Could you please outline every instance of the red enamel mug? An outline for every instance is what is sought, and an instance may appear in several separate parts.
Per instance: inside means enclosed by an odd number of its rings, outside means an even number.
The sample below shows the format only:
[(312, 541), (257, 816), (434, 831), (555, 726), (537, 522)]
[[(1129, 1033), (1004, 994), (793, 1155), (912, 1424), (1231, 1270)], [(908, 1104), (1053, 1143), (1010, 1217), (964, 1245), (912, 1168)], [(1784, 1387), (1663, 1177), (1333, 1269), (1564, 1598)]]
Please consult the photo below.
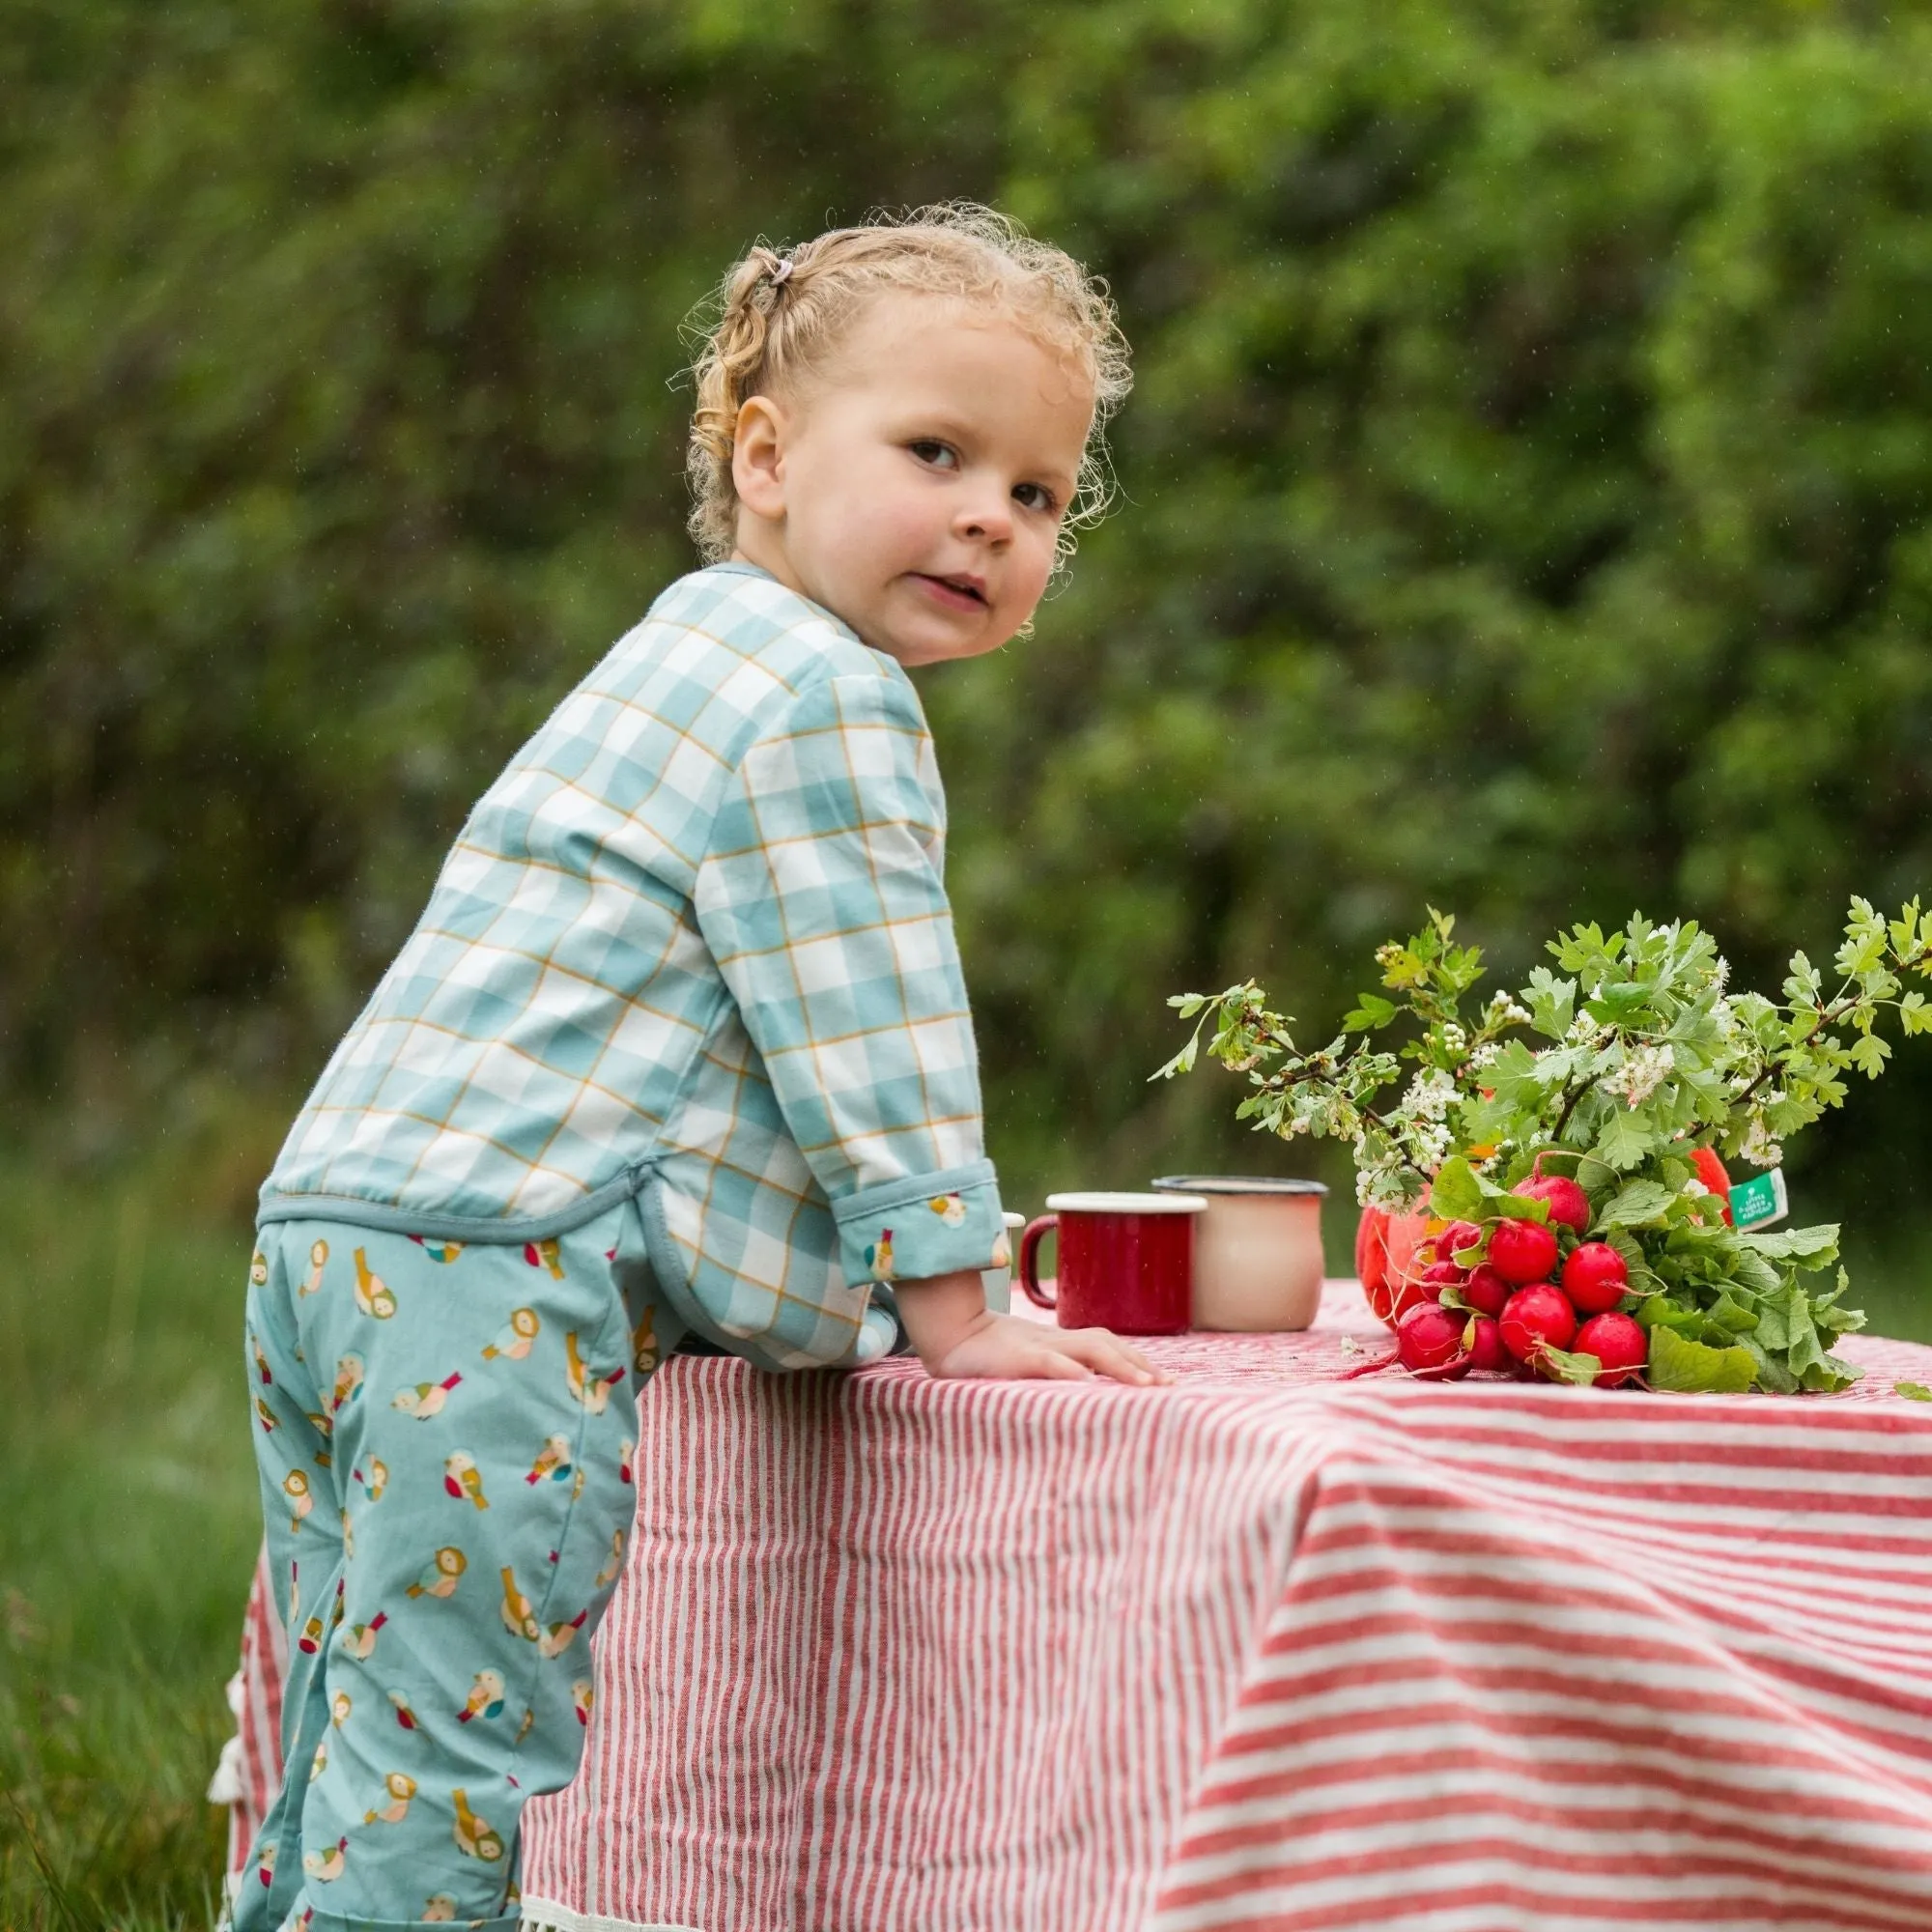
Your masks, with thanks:
[[(1197, 1218), (1209, 1206), (1205, 1197), (1178, 1194), (1093, 1193), (1052, 1194), (1045, 1203), (1049, 1211), (1029, 1224), (1021, 1238), (1016, 1272), (1025, 1294), (1039, 1307), (1054, 1310), (1062, 1327), (1102, 1326), (1125, 1335), (1179, 1334), (1192, 1326), (1193, 1241)], [(1047, 1234), (1058, 1232), (1058, 1277), (1050, 1289), (1042, 1285), (1037, 1269), (1039, 1245)]]

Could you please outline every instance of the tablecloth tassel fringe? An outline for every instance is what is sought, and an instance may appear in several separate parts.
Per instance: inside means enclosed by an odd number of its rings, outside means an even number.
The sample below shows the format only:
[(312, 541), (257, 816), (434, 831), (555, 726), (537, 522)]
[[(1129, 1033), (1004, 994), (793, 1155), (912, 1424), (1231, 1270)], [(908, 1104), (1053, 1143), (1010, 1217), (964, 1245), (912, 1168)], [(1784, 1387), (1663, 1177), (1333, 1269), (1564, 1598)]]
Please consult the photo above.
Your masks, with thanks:
[(523, 1902), (520, 1932), (704, 1932), (704, 1928), (661, 1921), (646, 1923), (579, 1912), (558, 1902), (530, 1897)]

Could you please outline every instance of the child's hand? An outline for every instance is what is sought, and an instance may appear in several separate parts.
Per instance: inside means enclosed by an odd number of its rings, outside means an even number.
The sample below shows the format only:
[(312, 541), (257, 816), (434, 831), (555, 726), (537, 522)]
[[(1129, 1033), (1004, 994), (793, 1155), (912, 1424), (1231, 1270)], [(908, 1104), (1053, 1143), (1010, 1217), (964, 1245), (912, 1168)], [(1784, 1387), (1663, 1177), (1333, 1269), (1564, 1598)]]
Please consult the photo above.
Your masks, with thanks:
[(1084, 1379), (1105, 1377), (1123, 1382), (1143, 1385), (1171, 1383), (1173, 1377), (1150, 1363), (1139, 1351), (1101, 1327), (1066, 1331), (1031, 1321), (988, 1313), (982, 1323), (973, 1325), (941, 1358), (926, 1365), (934, 1378)]
[(1102, 1376), (1132, 1384), (1168, 1383), (1173, 1377), (1153, 1367), (1135, 1350), (1101, 1327), (1068, 1331), (987, 1311), (980, 1277), (974, 1270), (895, 1284), (896, 1300), (911, 1342), (931, 1376), (950, 1378), (1088, 1379)]

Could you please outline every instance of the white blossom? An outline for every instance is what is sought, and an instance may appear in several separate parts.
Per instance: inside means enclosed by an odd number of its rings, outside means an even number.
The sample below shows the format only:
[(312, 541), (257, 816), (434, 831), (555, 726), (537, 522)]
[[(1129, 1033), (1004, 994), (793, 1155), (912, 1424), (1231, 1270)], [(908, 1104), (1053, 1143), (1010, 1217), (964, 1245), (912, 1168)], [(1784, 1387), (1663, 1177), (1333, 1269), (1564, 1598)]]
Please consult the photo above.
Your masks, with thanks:
[(1624, 1093), (1633, 1111), (1653, 1094), (1674, 1068), (1673, 1052), (1668, 1045), (1658, 1043), (1640, 1047), (1632, 1052), (1612, 1082), (1613, 1090)]
[(1778, 1164), (1781, 1159), (1781, 1146), (1771, 1135), (1761, 1115), (1753, 1113), (1740, 1149), (1743, 1157), (1761, 1167), (1771, 1167)]
[(1402, 1115), (1419, 1122), (1441, 1121), (1449, 1103), (1459, 1096), (1454, 1077), (1441, 1069), (1430, 1068), (1417, 1071), (1405, 1094), (1399, 1111)]

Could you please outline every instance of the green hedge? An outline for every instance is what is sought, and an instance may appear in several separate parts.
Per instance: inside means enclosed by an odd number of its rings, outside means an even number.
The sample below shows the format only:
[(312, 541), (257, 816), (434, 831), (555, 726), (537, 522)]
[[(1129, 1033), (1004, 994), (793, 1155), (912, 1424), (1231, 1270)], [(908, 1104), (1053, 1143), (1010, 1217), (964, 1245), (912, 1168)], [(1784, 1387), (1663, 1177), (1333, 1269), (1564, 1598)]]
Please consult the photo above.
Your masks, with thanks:
[[(954, 810), (952, 878), (987, 1062), (996, 1151), (1028, 1178), (1133, 1180), (1170, 1160), (1289, 1157), (1234, 1140), (1226, 1083), (1142, 1084), (1173, 1043), (1163, 995), (1257, 972), (1315, 1026), (1340, 1011), (1377, 941), (1439, 903), (1514, 971), (1561, 919), (1692, 913), (1718, 929), (1747, 977), (1832, 931), (1849, 890), (1894, 901), (1932, 878), (1932, 36), (1923, 7), (1557, 0), (1083, 0), (960, 9), (920, 0), (192, 0), (172, 7), (5, 0), (0, 14), (0, 1061), (14, 1089), (158, 1105), (197, 1065), (298, 1088), (413, 920), (446, 837), (518, 738), (682, 565), (680, 321), (740, 246), (904, 201), (960, 192), (996, 199), (1113, 278), (1141, 375), (1114, 440), (1122, 498), (1024, 645), (924, 679)], [(1844, 1197), (1924, 1121), (1932, 1080), (1906, 1065), (1824, 1142)]]

